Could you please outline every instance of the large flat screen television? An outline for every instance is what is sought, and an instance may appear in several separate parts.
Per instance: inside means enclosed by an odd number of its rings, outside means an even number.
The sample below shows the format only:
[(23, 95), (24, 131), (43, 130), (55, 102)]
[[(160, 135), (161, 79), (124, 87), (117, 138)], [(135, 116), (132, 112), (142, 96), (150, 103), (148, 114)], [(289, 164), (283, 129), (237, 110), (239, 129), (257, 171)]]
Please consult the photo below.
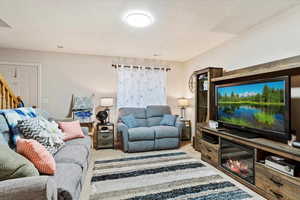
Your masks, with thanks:
[(288, 75), (283, 77), (272, 78), (261, 80), (255, 80), (228, 84), (216, 85), (215, 92), (216, 90), (216, 97), (217, 121), (226, 127), (241, 129), (258, 134), (262, 134), (272, 139), (283, 141), (290, 139), (290, 79)]

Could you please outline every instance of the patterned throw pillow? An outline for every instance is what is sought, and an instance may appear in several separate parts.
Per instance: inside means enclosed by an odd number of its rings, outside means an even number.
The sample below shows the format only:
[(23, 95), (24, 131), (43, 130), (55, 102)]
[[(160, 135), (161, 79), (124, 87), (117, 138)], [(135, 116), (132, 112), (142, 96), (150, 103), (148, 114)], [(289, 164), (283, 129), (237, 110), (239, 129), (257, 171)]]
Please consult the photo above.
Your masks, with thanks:
[(43, 145), (51, 154), (55, 154), (64, 144), (63, 138), (64, 136), (60, 129), (59, 129), (57, 124), (54, 122), (50, 122), (42, 117), (35, 117), (37, 118), (26, 119), (28, 120), (19, 121), (17, 126), (20, 131), (26, 139), (33, 139), (37, 141)]
[(8, 109), (4, 110), (0, 110), (0, 113), (4, 115), (10, 128), (11, 134), (11, 138), (13, 142), (13, 146), (17, 145), (16, 144), (16, 142), (20, 135), (20, 133), (17, 127), (18, 121), (37, 117), (37, 115), (35, 109), (31, 108), (29, 108), (23, 107), (25, 108)]
[(52, 155), (47, 151), (45, 147), (35, 140), (29, 139), (19, 139), (17, 142), (17, 146), (16, 148), (17, 152), (24, 156), (25, 157), (33, 163), (40, 173), (52, 175), (56, 172), (56, 164), (54, 159)]

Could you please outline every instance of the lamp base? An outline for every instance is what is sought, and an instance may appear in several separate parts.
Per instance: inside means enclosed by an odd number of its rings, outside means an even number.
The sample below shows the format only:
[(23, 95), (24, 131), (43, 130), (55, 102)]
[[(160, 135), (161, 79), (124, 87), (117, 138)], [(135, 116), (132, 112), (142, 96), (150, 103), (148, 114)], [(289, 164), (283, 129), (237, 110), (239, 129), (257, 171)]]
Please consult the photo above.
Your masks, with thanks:
[(185, 108), (183, 107), (181, 107), (181, 112), (180, 119), (182, 119), (182, 121), (185, 117)]

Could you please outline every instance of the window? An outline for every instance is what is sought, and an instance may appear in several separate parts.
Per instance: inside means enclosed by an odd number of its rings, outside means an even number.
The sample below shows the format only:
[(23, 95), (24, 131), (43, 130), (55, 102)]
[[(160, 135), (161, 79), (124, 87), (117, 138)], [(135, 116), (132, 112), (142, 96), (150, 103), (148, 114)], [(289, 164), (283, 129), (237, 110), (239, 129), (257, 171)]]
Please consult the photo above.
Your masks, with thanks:
[(161, 69), (146, 69), (139, 67), (140, 68), (120, 67), (118, 69), (118, 83), (117, 100), (117, 104), (118, 108), (123, 107), (145, 107), (148, 105), (166, 105), (166, 71)]

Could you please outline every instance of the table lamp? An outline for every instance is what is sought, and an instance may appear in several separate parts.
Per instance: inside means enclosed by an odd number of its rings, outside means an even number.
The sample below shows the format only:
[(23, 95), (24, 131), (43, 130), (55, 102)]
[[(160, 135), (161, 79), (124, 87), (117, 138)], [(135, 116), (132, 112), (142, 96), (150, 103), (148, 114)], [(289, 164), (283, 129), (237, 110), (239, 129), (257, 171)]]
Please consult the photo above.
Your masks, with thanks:
[(178, 98), (177, 101), (178, 106), (181, 108), (181, 119), (184, 119), (185, 117), (185, 111), (186, 107), (190, 106), (189, 105), (189, 100), (186, 98)]
[(104, 97), (100, 99), (100, 106), (105, 107), (106, 107), (105, 111), (108, 113), (108, 117), (107, 124), (110, 124), (110, 111), (109, 107), (112, 107), (114, 104), (114, 99), (111, 97)]

